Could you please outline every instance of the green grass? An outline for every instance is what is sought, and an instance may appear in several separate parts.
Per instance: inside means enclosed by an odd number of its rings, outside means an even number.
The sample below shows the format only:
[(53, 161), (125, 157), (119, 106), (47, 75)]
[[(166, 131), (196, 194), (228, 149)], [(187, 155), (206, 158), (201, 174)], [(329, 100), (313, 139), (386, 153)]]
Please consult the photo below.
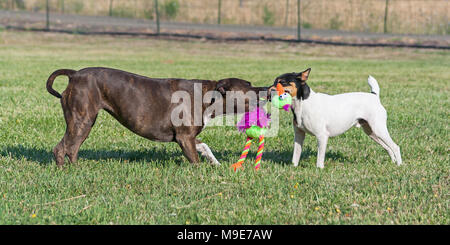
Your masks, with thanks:
[[(449, 137), (448, 133), (450, 62), (449, 51), (293, 45), (277, 43), (227, 43), (172, 41), (132, 38), (119, 38), (2, 31), (0, 35), (0, 224), (450, 224), (449, 205)], [(382, 148), (367, 137), (360, 129), (355, 128), (329, 141), (324, 170), (316, 169), (316, 139), (307, 135), (299, 167), (295, 168), (290, 163), (293, 137), (291, 113), (280, 112), (282, 116), (279, 135), (266, 141), (266, 149), (261, 170), (256, 172), (250, 167), (236, 173), (228, 168), (238, 158), (245, 139), (234, 127), (207, 127), (199, 137), (212, 148), (222, 166), (214, 168), (205, 161), (198, 167), (188, 164), (176, 143), (156, 143), (134, 135), (104, 111), (100, 115), (89, 137), (81, 148), (78, 164), (57, 168), (50, 152), (66, 131), (60, 102), (46, 91), (45, 82), (51, 72), (60, 68), (79, 69), (90, 66), (104, 66), (117, 68), (153, 77), (172, 77), (214, 79), (238, 77), (251, 81), (256, 85), (268, 85), (281, 73), (303, 70), (312, 67), (309, 84), (316, 91), (333, 94), (354, 91), (370, 91), (365, 79), (370, 73), (380, 82), (381, 100), (388, 112), (388, 125), (392, 138), (401, 148), (404, 165), (397, 167)], [(58, 78), (54, 87), (61, 92), (68, 83), (65, 78)], [(250, 159), (254, 159), (256, 149), (252, 147)]]

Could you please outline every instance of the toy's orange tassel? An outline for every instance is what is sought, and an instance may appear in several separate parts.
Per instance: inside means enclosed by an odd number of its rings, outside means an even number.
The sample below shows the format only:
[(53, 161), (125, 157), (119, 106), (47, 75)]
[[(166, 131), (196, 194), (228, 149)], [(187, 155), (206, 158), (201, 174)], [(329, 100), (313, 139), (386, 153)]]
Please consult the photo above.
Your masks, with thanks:
[(276, 89), (278, 93), (279, 96), (283, 94), (284, 92), (285, 94), (285, 90), (284, 87), (279, 83), (277, 83)]

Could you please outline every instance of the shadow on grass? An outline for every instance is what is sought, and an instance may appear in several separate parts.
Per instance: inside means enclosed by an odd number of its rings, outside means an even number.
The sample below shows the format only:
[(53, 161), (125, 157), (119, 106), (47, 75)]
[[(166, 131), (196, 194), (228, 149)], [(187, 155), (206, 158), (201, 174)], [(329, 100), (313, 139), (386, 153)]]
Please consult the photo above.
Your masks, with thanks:
[[(263, 156), (263, 160), (266, 159), (270, 160), (278, 164), (285, 165), (291, 165), (292, 163), (292, 158), (293, 152), (291, 151), (267, 151), (269, 152), (264, 152)], [(307, 167), (309, 163), (309, 159), (316, 156), (317, 155), (317, 151), (311, 151), (311, 149), (307, 148), (306, 148), (302, 150), (301, 157), (299, 162), (299, 166), (303, 167)], [(337, 152), (326, 152), (325, 160), (329, 159), (334, 161), (343, 162), (347, 162), (350, 160), (345, 156), (341, 154), (343, 153)]]
[[(165, 166), (167, 161), (177, 159), (181, 157), (183, 161), (187, 161), (183, 155), (181, 149), (176, 152), (168, 151), (164, 148), (157, 149), (129, 150), (110, 150), (104, 149), (98, 150), (82, 149), (79, 153), (79, 159), (83, 159), (100, 161), (112, 159), (117, 160), (126, 160), (130, 162), (147, 162), (156, 161), (160, 165)], [(8, 146), (0, 150), (0, 156), (13, 158), (18, 160), (25, 159), (37, 162), (40, 164), (50, 164), (55, 163), (52, 152), (43, 149), (39, 149), (21, 146)], [(291, 165), (292, 151), (266, 151), (263, 155), (263, 159), (270, 160), (276, 164), (285, 165)], [(240, 157), (240, 152), (225, 151), (217, 152), (212, 152), (220, 162), (224, 161), (232, 162)], [(313, 151), (309, 148), (305, 148), (302, 153), (299, 165), (305, 168), (309, 162), (308, 160), (313, 156), (316, 156), (317, 152)], [(325, 158), (340, 162), (348, 162), (348, 158), (339, 152), (328, 152)], [(247, 158), (247, 161), (254, 161), (257, 152), (250, 152)], [(235, 155), (236, 159), (225, 159), (231, 155)], [(201, 161), (207, 161), (202, 156)], [(65, 162), (68, 163), (67, 157)]]
[[(90, 149), (84, 150), (80, 150), (78, 155), (79, 160), (95, 160), (99, 161), (111, 159), (118, 160), (126, 160), (130, 162), (146, 161), (144, 162), (156, 161), (163, 166), (168, 161), (181, 156), (183, 152), (169, 152), (164, 149), (145, 149), (137, 151), (123, 150), (88, 150)], [(0, 156), (9, 157), (9, 156), (17, 160), (24, 159), (37, 162), (40, 164), (55, 164), (52, 152), (42, 149), (31, 148), (22, 146), (15, 146), (13, 147), (6, 147), (0, 151)], [(67, 157), (64, 162), (68, 163)]]

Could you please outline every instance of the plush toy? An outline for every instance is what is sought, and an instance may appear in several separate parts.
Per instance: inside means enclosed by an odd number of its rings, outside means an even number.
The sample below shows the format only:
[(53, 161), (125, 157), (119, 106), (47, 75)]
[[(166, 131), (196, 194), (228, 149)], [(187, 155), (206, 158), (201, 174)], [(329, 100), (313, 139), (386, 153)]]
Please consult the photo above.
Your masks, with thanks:
[(256, 109), (250, 112), (244, 114), (244, 116), (241, 120), (237, 125), (238, 130), (247, 134), (247, 138), (245, 146), (243, 151), (239, 159), (236, 163), (231, 166), (235, 171), (241, 167), (245, 160), (249, 151), (251, 144), (254, 140), (258, 139), (259, 145), (255, 162), (254, 166), (257, 171), (260, 166), (261, 161), (264, 148), (264, 134), (266, 129), (269, 125), (270, 120), (270, 116), (261, 108), (257, 107)]
[(279, 95), (272, 98), (272, 105), (280, 109), (282, 108), (283, 109), (287, 111), (288, 111), (292, 103), (292, 98), (290, 94), (285, 92), (285, 90), (283, 86), (279, 83), (278, 83), (276, 87), (276, 89), (278, 94)]
[[(247, 134), (247, 138), (245, 146), (243, 151), (238, 161), (231, 166), (236, 172), (241, 167), (245, 160), (250, 149), (252, 142), (258, 139), (259, 143), (257, 154), (254, 167), (257, 171), (261, 165), (261, 161), (264, 148), (264, 136), (266, 129), (269, 125), (270, 121), (270, 115), (265, 112), (264, 109), (257, 107), (256, 109), (250, 112), (244, 114), (244, 116), (241, 120), (237, 125), (238, 130)], [(285, 92), (284, 88), (281, 84), (277, 84), (276, 88), (278, 95), (273, 98), (272, 101), (273, 106), (288, 111), (292, 103), (292, 98), (290, 94)]]

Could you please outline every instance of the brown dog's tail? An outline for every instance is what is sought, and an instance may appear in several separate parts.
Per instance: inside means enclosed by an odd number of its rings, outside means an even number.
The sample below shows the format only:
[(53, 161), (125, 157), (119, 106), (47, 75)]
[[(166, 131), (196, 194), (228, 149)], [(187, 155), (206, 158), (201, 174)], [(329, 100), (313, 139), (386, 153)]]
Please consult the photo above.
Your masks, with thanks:
[(64, 75), (68, 76), (70, 80), (71, 75), (72, 75), (76, 72), (75, 70), (67, 69), (59, 69), (61, 70), (57, 70), (51, 74), (47, 81), (46, 86), (48, 92), (58, 98), (62, 98), (61, 94), (59, 93), (55, 90), (52, 87), (54, 81), (57, 76)]

